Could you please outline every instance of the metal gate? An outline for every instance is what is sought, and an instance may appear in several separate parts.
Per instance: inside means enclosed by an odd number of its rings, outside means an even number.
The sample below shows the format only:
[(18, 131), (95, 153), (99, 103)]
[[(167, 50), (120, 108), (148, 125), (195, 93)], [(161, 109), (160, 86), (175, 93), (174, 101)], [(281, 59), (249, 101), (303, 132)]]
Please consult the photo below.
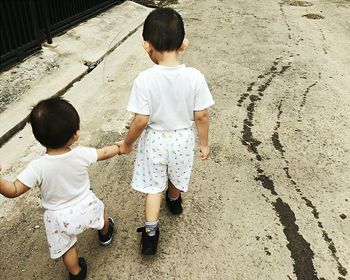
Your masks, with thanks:
[(46, 39), (50, 44), (52, 41), (52, 36), (57, 34), (80, 22), (81, 22), (107, 9), (113, 5), (120, 4), (124, 0), (0, 0), (0, 70), (8, 66), (13, 63), (21, 60), (27, 56), (41, 49), (41, 43)]

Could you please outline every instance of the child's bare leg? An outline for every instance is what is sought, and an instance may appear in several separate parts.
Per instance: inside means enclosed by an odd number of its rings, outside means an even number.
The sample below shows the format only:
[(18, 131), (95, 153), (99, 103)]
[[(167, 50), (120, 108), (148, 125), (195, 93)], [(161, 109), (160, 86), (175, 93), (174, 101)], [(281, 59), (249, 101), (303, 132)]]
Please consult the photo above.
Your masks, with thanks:
[(72, 246), (62, 257), (63, 262), (67, 269), (72, 275), (76, 275), (80, 273), (81, 268), (79, 264), (77, 246), (76, 248), (76, 244)]
[(145, 201), (145, 218), (146, 222), (153, 222), (158, 221), (159, 217), (160, 207), (161, 205), (162, 193), (158, 193), (156, 194), (147, 194)]
[(168, 195), (169, 193), (170, 197), (175, 198), (179, 197), (180, 193), (180, 190), (176, 188), (170, 180), (168, 180)]

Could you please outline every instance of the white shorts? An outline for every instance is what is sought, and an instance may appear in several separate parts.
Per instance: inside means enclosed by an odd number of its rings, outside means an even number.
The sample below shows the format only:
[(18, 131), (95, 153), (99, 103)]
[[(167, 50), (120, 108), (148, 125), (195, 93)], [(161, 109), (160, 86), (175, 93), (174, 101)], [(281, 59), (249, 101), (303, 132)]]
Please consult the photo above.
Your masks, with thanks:
[(74, 206), (58, 210), (46, 210), (44, 213), (44, 221), (51, 259), (55, 259), (61, 257), (66, 252), (77, 242), (77, 235), (89, 228), (96, 229), (102, 229), (104, 225), (104, 204), (91, 192), (85, 199)]
[(142, 134), (138, 145), (134, 171), (131, 185), (133, 189), (145, 193), (158, 193), (164, 191), (167, 185), (167, 178), (171, 181), (177, 189), (187, 192), (193, 163), (195, 139), (194, 130), (192, 127), (190, 128), (172, 131), (157, 131), (147, 127)]

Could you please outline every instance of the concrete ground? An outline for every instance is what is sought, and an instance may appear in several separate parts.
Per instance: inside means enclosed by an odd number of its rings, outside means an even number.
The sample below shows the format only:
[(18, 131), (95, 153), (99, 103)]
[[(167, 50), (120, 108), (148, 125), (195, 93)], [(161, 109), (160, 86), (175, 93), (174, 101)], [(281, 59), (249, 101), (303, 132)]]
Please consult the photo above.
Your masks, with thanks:
[[(350, 164), (350, 123), (349, 119), (350, 93), (350, 2), (346, 0), (284, 1), (271, 0), (261, 1), (226, 0), (208, 1), (182, 0), (172, 6), (183, 14), (190, 46), (183, 58), (184, 63), (200, 69), (206, 77), (216, 103), (211, 110), (211, 159), (205, 162), (196, 161), (189, 191), (184, 197), (184, 213), (179, 217), (171, 216), (162, 205), (161, 215), (161, 236), (157, 256), (143, 259), (139, 251), (139, 237), (135, 229), (143, 224), (143, 195), (129, 189), (135, 153), (96, 164), (91, 169), (90, 175), (94, 192), (104, 201), (110, 214), (117, 222), (117, 234), (110, 248), (100, 248), (95, 232), (89, 231), (79, 237), (78, 245), (81, 255), (87, 259), (90, 279), (297, 279), (350, 280)], [(137, 73), (152, 65), (141, 46), (141, 29), (137, 28), (149, 10), (127, 1), (118, 11), (109, 11), (75, 28), (54, 40), (57, 46), (43, 51), (34, 61), (28, 60), (0, 75), (2, 93), (7, 74), (17, 70), (18, 98), (1, 105), (0, 125), (2, 136), (22, 118), (45, 89), (50, 97), (60, 91), (74, 104), (81, 116), (81, 145), (100, 147), (123, 137), (131, 117), (125, 109), (132, 82)], [(0, 279), (65, 279), (66, 272), (61, 262), (49, 260), (40, 204), (40, 192), (36, 189), (15, 200), (0, 198)], [(31, 136), (30, 126), (26, 127), (0, 148), (1, 176), (11, 179), (33, 159), (45, 151)], [(116, 20), (127, 23), (126, 32), (119, 38)], [(16, 86), (9, 91), (8, 98), (16, 95)], [(104, 47), (91, 48), (91, 40)], [(84, 32), (84, 26), (99, 31)], [(108, 35), (98, 35), (103, 28)], [(35, 70), (39, 75), (29, 80)], [(26, 97), (31, 88), (31, 101)], [(37, 99), (35, 87), (40, 87)], [(24, 71), (25, 65), (33, 65)]]

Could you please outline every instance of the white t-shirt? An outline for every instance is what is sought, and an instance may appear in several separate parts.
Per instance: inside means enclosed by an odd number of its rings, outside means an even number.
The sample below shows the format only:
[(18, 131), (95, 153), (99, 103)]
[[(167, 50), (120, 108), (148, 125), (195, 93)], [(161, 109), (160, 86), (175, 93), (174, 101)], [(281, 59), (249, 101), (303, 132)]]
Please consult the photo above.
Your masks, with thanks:
[(129, 100), (127, 110), (142, 115), (149, 115), (149, 127), (156, 130), (172, 130), (188, 128), (193, 125), (194, 117), (194, 111), (204, 110), (214, 104), (213, 99), (203, 74), (195, 68), (187, 67), (183, 64), (176, 67), (169, 67), (156, 65), (151, 68), (140, 73), (135, 80)]
[(18, 176), (18, 180), (30, 188), (37, 186), (39, 186), (42, 194), (42, 204), (45, 209), (55, 210), (65, 208), (74, 205), (84, 199), (90, 193), (90, 182), (88, 172), (88, 167), (97, 161), (97, 151), (95, 148), (77, 147), (66, 153), (58, 155), (50, 155), (46, 154), (30, 163)]

